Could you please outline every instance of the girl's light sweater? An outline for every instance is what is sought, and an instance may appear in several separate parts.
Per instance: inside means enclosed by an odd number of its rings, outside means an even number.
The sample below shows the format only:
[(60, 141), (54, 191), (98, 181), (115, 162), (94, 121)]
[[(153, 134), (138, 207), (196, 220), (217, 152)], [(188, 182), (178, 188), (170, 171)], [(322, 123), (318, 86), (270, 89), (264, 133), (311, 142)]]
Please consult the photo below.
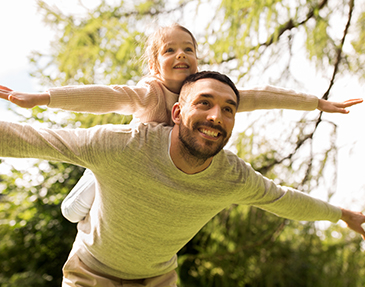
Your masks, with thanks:
[[(152, 122), (165, 123), (172, 126), (171, 115), (171, 111), (173, 104), (178, 100), (178, 95), (168, 90), (158, 79), (151, 77), (145, 77), (136, 86), (118, 85), (113, 86), (95, 85), (85, 85), (69, 86), (50, 89), (50, 102), (48, 106), (52, 108), (57, 108), (71, 111), (95, 113), (97, 114), (114, 112), (128, 115), (132, 114), (142, 122)], [(318, 105), (318, 98), (312, 95), (296, 92), (292, 90), (269, 86), (263, 88), (247, 89), (239, 89), (241, 101), (238, 110), (240, 112), (262, 109), (285, 109), (304, 110), (308, 111), (316, 109)]]

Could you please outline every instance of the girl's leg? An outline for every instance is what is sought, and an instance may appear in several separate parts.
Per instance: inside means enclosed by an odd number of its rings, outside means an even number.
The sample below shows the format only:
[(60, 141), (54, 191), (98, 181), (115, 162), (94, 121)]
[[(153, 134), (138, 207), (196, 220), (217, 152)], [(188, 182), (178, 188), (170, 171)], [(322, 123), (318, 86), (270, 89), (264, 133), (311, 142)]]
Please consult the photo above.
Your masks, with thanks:
[(62, 213), (65, 218), (74, 223), (79, 221), (86, 217), (89, 211), (94, 200), (95, 192), (95, 179), (93, 174), (90, 170), (86, 169), (83, 175), (78, 182), (67, 196), (62, 203), (61, 208)]

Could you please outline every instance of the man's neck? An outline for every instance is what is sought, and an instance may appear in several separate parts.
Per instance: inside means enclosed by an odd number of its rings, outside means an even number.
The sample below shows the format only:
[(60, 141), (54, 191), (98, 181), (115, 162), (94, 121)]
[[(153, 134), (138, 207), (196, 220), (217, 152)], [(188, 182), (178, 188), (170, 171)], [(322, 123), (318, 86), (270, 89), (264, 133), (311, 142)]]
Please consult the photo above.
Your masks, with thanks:
[(183, 147), (178, 135), (178, 129), (176, 125), (171, 132), (170, 155), (171, 158), (174, 164), (178, 169), (187, 174), (195, 174), (200, 172), (208, 168), (211, 163), (213, 158), (208, 158), (210, 159), (204, 160), (198, 159), (188, 153)]

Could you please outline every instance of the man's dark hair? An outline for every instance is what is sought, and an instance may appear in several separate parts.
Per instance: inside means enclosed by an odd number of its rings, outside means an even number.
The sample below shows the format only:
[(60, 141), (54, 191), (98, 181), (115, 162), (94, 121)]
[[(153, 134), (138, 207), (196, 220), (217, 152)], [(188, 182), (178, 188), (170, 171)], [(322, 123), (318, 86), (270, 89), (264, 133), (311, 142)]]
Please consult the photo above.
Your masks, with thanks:
[(237, 99), (237, 108), (238, 108), (240, 100), (239, 92), (236, 87), (234, 83), (231, 81), (229, 77), (225, 75), (218, 72), (212, 71), (203, 71), (193, 74), (189, 75), (184, 81), (182, 85), (182, 86), (191, 84), (201, 79), (206, 79), (208, 78), (215, 79), (230, 86), (236, 95)]

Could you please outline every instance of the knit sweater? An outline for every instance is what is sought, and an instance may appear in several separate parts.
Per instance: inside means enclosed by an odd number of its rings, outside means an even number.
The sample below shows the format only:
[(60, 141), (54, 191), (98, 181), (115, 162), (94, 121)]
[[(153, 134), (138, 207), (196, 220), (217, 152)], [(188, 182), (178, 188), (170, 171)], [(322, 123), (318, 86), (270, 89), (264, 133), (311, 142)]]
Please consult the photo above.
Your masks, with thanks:
[(250, 166), (231, 152), (223, 150), (215, 156), (210, 166), (200, 173), (189, 175), (176, 168), (169, 155), (170, 137), (171, 127), (153, 124), (142, 124), (138, 126), (112, 125), (97, 126), (89, 129), (56, 130), (48, 129), (36, 129), (29, 125), (14, 123), (0, 122), (0, 157), (26, 157), (67, 162), (86, 167), (93, 171), (97, 182), (97, 190), (94, 203), (88, 216), (78, 224), (78, 233), (74, 246), (74, 250), (85, 264), (97, 271), (126, 279), (148, 278), (169, 272), (177, 266), (176, 254), (209, 220), (223, 209), (233, 204), (239, 204), (255, 206), (289, 219), (314, 221), (321, 220), (338, 221), (341, 216), (341, 209), (292, 189), (278, 186), (272, 181), (255, 172)]
[[(178, 95), (168, 90), (158, 79), (151, 77), (145, 77), (136, 86), (118, 85), (113, 86), (95, 85), (85, 85), (69, 86), (49, 89), (50, 97), (49, 107), (79, 112), (100, 113), (107, 113), (114, 112), (127, 115), (132, 114), (141, 122), (151, 122), (166, 123), (172, 126), (171, 115), (171, 111), (173, 104), (178, 100)], [(238, 110), (240, 112), (262, 109), (283, 109), (306, 110), (308, 111), (316, 109), (318, 105), (318, 98), (312, 95), (296, 92), (292, 90), (270, 86), (266, 86), (262, 88), (246, 89), (239, 89), (241, 101)]]
[[(164, 86), (161, 81), (153, 77), (145, 77), (135, 87), (123, 85), (115, 86), (88, 85), (71, 86), (59, 88), (53, 88), (49, 90), (51, 98), (50, 99), (49, 107), (81, 112), (102, 113), (116, 112), (123, 114), (134, 114), (134, 122), (151, 122), (166, 123), (172, 126), (171, 115), (171, 109), (173, 105), (177, 100), (178, 94), (173, 93)], [(238, 111), (250, 111), (258, 109), (271, 109), (278, 108), (285, 109), (312, 110), (316, 108), (318, 104), (318, 99), (314, 96), (285, 89), (269, 86), (263, 88), (245, 89), (239, 89), (241, 99)], [(62, 212), (65, 217), (72, 222), (77, 222), (86, 216), (93, 200), (95, 187), (92, 176), (87, 177), (83, 176), (76, 186), (75, 186), (62, 204)]]

